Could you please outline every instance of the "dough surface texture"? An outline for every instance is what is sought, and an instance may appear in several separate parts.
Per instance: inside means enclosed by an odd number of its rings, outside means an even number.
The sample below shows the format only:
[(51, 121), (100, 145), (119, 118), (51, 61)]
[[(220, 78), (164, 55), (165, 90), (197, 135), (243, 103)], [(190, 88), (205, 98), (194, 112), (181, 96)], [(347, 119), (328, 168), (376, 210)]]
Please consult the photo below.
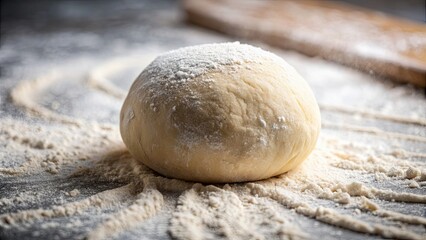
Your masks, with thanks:
[(264, 179), (284, 173), (296, 167), (307, 158), (316, 145), (321, 125), (319, 107), (309, 86), (296, 70), (279, 57), (274, 54), (253, 46), (237, 43), (207, 44), (183, 48), (168, 52), (156, 58), (137, 78), (131, 87), (121, 110), (120, 119), (120, 129), (123, 140), (130, 152), (136, 159), (162, 175), (169, 177), (191, 181), (215, 183), (251, 181)]

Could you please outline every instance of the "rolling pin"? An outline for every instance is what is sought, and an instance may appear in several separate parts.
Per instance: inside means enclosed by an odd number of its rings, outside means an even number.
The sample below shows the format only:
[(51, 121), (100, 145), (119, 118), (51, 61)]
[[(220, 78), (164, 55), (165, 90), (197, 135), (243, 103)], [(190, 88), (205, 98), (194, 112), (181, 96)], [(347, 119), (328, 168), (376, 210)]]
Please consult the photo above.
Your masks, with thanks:
[(183, 8), (189, 21), (198, 25), (231, 35), (264, 42), (268, 44), (286, 49), (292, 49), (309, 56), (319, 57), (398, 81), (412, 84), (421, 87), (426, 87), (426, 25), (385, 15), (381, 13), (335, 2), (306, 0), (300, 1), (218, 0), (183, 0)]

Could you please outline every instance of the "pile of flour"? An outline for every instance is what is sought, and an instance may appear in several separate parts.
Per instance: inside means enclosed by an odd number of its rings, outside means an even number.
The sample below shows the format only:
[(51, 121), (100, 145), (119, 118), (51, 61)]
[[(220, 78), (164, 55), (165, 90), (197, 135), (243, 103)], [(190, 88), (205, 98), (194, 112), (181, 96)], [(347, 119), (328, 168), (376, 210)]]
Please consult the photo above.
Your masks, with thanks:
[[(263, 181), (237, 184), (206, 185), (165, 178), (134, 161), (121, 142), (117, 125), (62, 113), (62, 105), (54, 107), (44, 104), (43, 97), (53, 93), (66, 81), (60, 77), (74, 70), (75, 61), (56, 68), (56, 74), (41, 74), (22, 81), (10, 91), (13, 106), (26, 116), (19, 118), (11, 116), (0, 117), (0, 176), (2, 183), (11, 186), (15, 184), (38, 184), (39, 180), (50, 182), (43, 187), (21, 191), (8, 191), (0, 199), (1, 208), (0, 227), (5, 234), (13, 232), (30, 232), (35, 238), (50, 233), (59, 238), (74, 236), (96, 239), (108, 236), (119, 237), (124, 234), (132, 233), (138, 235), (158, 231), (178, 239), (292, 238), (315, 238), (318, 229), (331, 229), (331, 236), (338, 238), (344, 234), (364, 233), (389, 238), (424, 239), (426, 222), (422, 210), (426, 202), (424, 191), (426, 183), (426, 136), (417, 133), (426, 130), (424, 115), (415, 118), (356, 108), (335, 107), (324, 101), (321, 105), (326, 122), (316, 150), (302, 166), (286, 174)], [(91, 96), (96, 101), (122, 102), (125, 91), (116, 86), (115, 75), (148, 63), (135, 57), (109, 59), (102, 65), (87, 64), (85, 72), (80, 73), (81, 81), (72, 84), (69, 91), (83, 91), (84, 96)], [(362, 121), (369, 122), (382, 122), (389, 125), (402, 126), (409, 130), (397, 132), (375, 126), (361, 125)], [(336, 115), (347, 120), (345, 124), (331, 121)], [(62, 191), (55, 187), (60, 181), (64, 182)], [(297, 64), (299, 56), (293, 57), (288, 58)], [(105, 184), (106, 188), (98, 189), (92, 186)], [(76, 229), (82, 229), (75, 235), (69, 235)], [(109, 71), (112, 62), (117, 67)], [(80, 106), (84, 112), (90, 106)], [(64, 219), (65, 224), (60, 224), (57, 219)], [(120, 104), (113, 105), (109, 108), (119, 108)], [(61, 96), (69, 101), (68, 96)]]

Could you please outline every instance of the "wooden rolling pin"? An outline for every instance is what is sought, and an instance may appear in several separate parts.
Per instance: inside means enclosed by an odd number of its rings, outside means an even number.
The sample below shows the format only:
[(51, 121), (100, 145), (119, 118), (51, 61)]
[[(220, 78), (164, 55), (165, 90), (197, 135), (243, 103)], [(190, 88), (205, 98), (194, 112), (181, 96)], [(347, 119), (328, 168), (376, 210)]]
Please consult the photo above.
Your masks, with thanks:
[(231, 35), (262, 41), (269, 44), (287, 49), (292, 49), (310, 56), (317, 56), (357, 68), (372, 74), (376, 74), (402, 82), (407, 82), (422, 87), (426, 87), (426, 25), (392, 17), (376, 12), (360, 8), (328, 1), (271, 1), (249, 0), (183, 0), (183, 7), (190, 22)]

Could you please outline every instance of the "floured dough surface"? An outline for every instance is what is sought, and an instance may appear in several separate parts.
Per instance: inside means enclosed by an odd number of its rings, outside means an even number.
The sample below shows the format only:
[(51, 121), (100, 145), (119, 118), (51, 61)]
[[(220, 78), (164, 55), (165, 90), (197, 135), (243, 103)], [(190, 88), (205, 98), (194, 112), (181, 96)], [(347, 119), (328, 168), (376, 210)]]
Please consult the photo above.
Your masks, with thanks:
[(237, 182), (263, 179), (283, 173), (295, 167), (305, 160), (315, 146), (320, 131), (320, 115), (318, 105), (309, 86), (293, 67), (274, 54), (252, 46), (236, 43), (208, 44), (183, 48), (169, 52), (156, 58), (140, 75), (133, 84), (121, 110), (120, 127), (122, 137), (129, 150), (135, 158), (165, 176), (193, 181), (210, 182)]
[[(82, 11), (77, 15), (64, 15), (75, 23), (84, 22), (85, 28), (81, 30), (54, 20), (58, 27), (45, 31), (30, 32), (25, 28), (16, 28), (23, 33), (11, 36), (9, 31), (3, 36), (0, 57), (2, 69), (0, 93), (0, 239), (196, 239), (318, 239), (318, 235), (327, 240), (350, 239), (426, 239), (426, 219), (424, 213), (426, 202), (426, 102), (423, 91), (403, 85), (394, 85), (387, 81), (315, 58), (311, 58), (292, 52), (268, 48), (272, 52), (281, 56), (296, 69), (312, 87), (321, 110), (322, 128), (318, 143), (311, 155), (298, 167), (285, 174), (262, 181), (227, 184), (199, 184), (163, 177), (134, 159), (123, 144), (119, 130), (119, 113), (132, 82), (144, 67), (162, 52), (190, 45), (234, 40), (179, 23), (177, 2), (155, 1), (131, 5), (132, 9), (110, 7), (124, 4), (104, 1), (105, 11), (97, 12), (96, 21), (106, 24), (89, 25), (93, 17), (93, 11)], [(42, 11), (64, 9), (69, 10), (70, 2), (56, 1), (43, 5)], [(142, 23), (134, 20), (135, 15), (145, 19)]]

